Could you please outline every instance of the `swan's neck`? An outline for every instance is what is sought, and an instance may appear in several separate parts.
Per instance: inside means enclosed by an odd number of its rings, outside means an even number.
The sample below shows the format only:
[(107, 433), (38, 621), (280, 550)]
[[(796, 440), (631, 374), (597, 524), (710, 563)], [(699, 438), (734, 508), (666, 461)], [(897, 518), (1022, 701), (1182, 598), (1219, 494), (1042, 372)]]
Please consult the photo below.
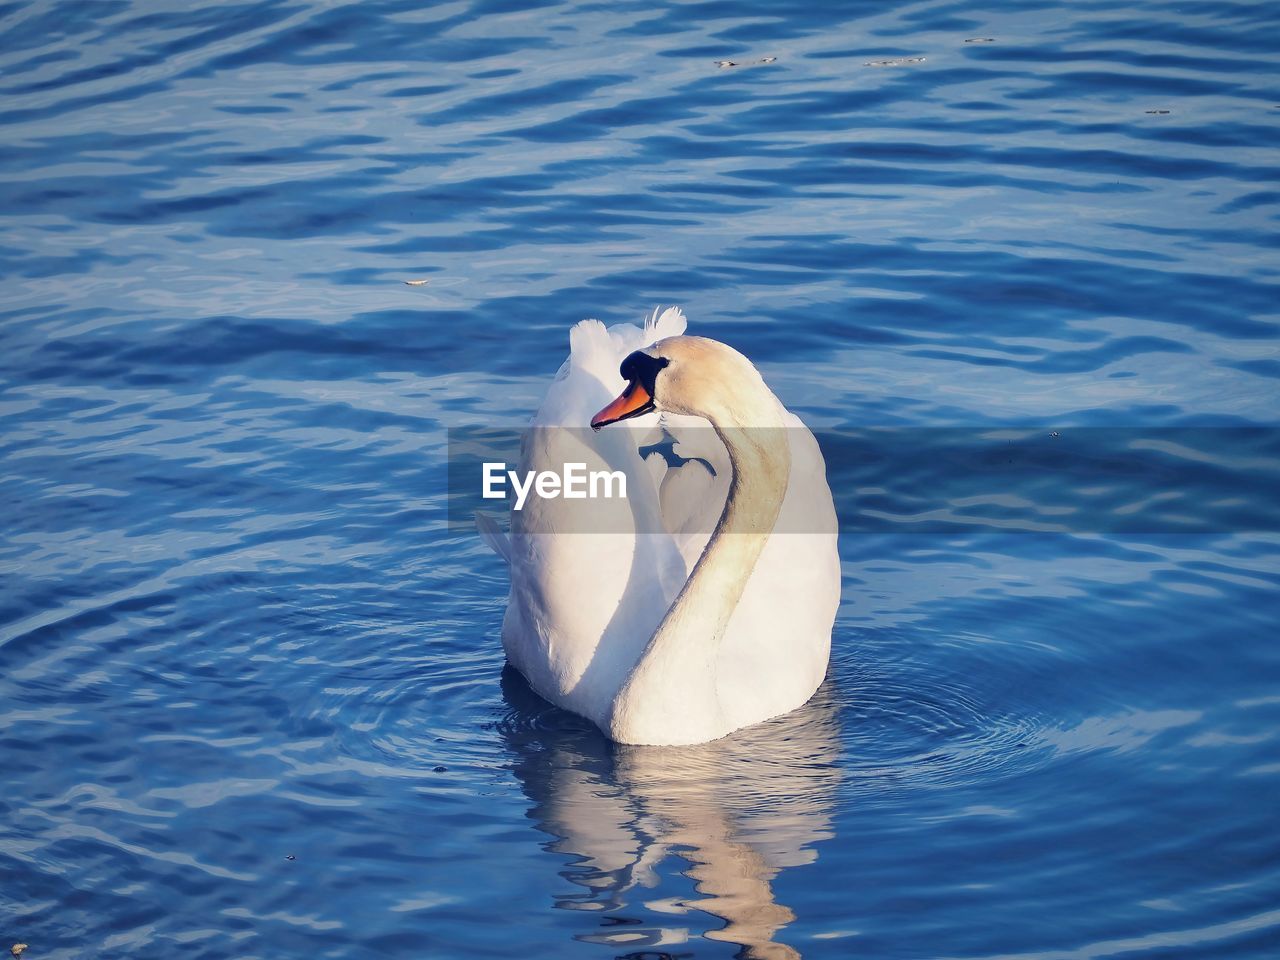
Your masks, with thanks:
[(734, 410), (725, 405), (713, 416), (704, 412), (727, 449), (732, 475), (723, 512), (703, 552), (618, 695), (610, 723), (610, 737), (623, 743), (672, 745), (702, 742), (723, 736), (726, 730), (717, 688), (718, 658), (724, 633), (778, 517), (790, 477), (790, 448), (783, 424), (781, 406), (762, 381), (757, 381), (747, 404), (739, 401)]

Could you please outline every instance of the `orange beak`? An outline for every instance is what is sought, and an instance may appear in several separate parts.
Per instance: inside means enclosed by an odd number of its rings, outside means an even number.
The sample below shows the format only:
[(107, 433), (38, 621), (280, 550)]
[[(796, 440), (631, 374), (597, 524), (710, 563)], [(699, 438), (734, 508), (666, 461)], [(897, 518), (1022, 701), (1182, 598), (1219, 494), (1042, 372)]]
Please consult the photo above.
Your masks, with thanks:
[(637, 381), (631, 381), (619, 396), (598, 412), (591, 420), (590, 425), (595, 431), (609, 424), (648, 412), (654, 409), (654, 403), (648, 391)]

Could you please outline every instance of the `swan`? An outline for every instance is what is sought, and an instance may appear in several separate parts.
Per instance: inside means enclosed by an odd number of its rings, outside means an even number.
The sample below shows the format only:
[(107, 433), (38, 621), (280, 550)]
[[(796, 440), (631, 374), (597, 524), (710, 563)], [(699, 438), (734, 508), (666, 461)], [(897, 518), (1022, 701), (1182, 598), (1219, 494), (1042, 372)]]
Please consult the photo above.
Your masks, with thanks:
[[(793, 710), (808, 701), (825, 677), (840, 589), (835, 512), (820, 449), (811, 432), (779, 402), (749, 359), (725, 343), (685, 334), (686, 318), (677, 307), (650, 315), (642, 326), (583, 320), (570, 330), (570, 352), (523, 437), (520, 471), (554, 470), (568, 462), (585, 463), (588, 470), (622, 470), (631, 482), (625, 499), (588, 501), (537, 497), (512, 514), (509, 535), (490, 518), (477, 514), (481, 536), (509, 565), (511, 587), (501, 635), (507, 659), (542, 698), (592, 721), (610, 740), (631, 745), (670, 746), (704, 743)], [(657, 431), (673, 441), (668, 455), (650, 448)]]

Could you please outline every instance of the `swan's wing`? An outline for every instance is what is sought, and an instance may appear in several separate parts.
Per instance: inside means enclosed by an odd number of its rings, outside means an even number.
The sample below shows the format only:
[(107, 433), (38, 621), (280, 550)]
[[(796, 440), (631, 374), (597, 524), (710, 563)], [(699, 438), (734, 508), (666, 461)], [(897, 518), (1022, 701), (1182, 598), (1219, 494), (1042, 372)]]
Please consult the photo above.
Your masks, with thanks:
[[(619, 372), (620, 363), (628, 354), (665, 338), (682, 334), (688, 324), (680, 308), (672, 307), (660, 312), (656, 309), (646, 319), (643, 325), (619, 324), (607, 327), (598, 320), (590, 319), (579, 322), (570, 330), (570, 355), (557, 379), (573, 378), (575, 373), (581, 378), (592, 378), (602, 383), (610, 395), (586, 413), (588, 417), (619, 392), (625, 384)], [(547, 413), (545, 400), (540, 414)]]
[(619, 337), (619, 345), (622, 349), (619, 361), (632, 351), (646, 347), (668, 337), (683, 335), (687, 327), (687, 321), (682, 311), (677, 307), (670, 307), (660, 312), (657, 308), (647, 317), (642, 328), (638, 327), (638, 336), (634, 336), (630, 333), (637, 328), (629, 324), (619, 325), (610, 328), (611, 332), (617, 330)]
[(684, 314), (672, 309), (650, 316), (644, 326), (618, 325), (608, 328), (594, 319), (578, 323), (570, 332), (570, 356), (542, 402), (522, 445), (520, 472), (550, 470), (560, 474), (567, 463), (582, 463), (588, 473), (622, 471), (628, 478), (626, 499), (530, 499), (521, 511), (512, 511), (511, 542), (512, 592), (503, 634), (507, 655), (541, 695), (601, 723), (605, 720), (614, 695), (684, 580), (686, 568), (671, 537), (662, 531), (658, 487), (654, 473), (638, 452), (658, 419), (652, 414), (592, 432), (589, 419), (625, 386), (617, 369), (628, 352), (684, 330)]

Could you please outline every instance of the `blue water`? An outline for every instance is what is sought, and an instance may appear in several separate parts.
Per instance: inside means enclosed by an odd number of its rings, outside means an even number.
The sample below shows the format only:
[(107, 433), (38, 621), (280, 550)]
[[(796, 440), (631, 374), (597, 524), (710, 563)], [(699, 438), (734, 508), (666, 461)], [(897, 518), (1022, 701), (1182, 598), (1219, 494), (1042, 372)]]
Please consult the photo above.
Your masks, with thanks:
[[(754, 359), (786, 404), (819, 429), (1016, 427), (1031, 430), (1275, 427), (1279, 400), (1280, 12), (1264, 2), (748, 3), (69, 2), (0, 5), (0, 937), (44, 958), (576, 957), (581, 958), (1262, 958), (1280, 955), (1280, 535), (1243, 509), (1278, 469), (1263, 455), (1193, 485), (1233, 520), (1192, 536), (1138, 530), (846, 532), (841, 542), (845, 580), (829, 682), (801, 712), (707, 747), (663, 754), (612, 747), (505, 674), (498, 636), (507, 584), (500, 561), (445, 517), (445, 430), (526, 417), (567, 352), (567, 325), (585, 316), (634, 321), (657, 303), (682, 304), (695, 331), (729, 341)], [(1099, 502), (1076, 474), (1044, 470), (1038, 488), (1054, 507)], [(875, 493), (838, 487), (843, 511)]]

